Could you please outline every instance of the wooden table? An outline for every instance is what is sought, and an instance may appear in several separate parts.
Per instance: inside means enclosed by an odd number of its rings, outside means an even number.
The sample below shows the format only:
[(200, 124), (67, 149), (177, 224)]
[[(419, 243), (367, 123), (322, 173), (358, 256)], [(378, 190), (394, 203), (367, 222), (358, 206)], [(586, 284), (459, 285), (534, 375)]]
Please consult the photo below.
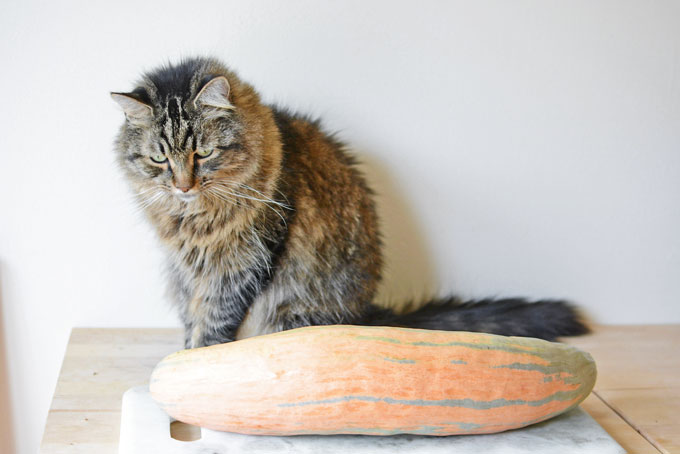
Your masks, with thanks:
[[(102, 329), (76, 328), (72, 332), (48, 417), (40, 452), (44, 454), (77, 453), (117, 454), (120, 422), (121, 396), (128, 388), (146, 383), (155, 364), (165, 355), (182, 348), (182, 335), (179, 329)], [(600, 326), (594, 334), (568, 340), (591, 353), (598, 363), (599, 375), (595, 391), (582, 405), (629, 453), (680, 453), (680, 325), (657, 326)]]

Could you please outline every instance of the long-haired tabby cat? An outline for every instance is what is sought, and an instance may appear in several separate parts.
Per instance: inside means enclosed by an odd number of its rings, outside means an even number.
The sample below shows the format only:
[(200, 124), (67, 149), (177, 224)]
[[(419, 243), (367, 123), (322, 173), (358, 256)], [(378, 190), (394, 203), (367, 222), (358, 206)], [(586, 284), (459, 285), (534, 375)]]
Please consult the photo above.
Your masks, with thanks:
[(254, 89), (215, 59), (194, 58), (147, 73), (131, 93), (111, 93), (127, 116), (116, 141), (117, 158), (143, 210), (155, 228), (167, 253), (169, 294), (174, 299), (185, 327), (186, 347), (197, 347), (308, 325), (339, 324), (363, 324), (474, 331), (546, 338), (584, 333), (586, 329), (573, 308), (563, 302), (510, 299), (463, 302), (453, 297), (433, 301), (403, 316), (374, 305), (373, 300), (382, 273), (381, 242), (372, 193), (344, 145), (325, 133), (317, 122), (262, 103)]

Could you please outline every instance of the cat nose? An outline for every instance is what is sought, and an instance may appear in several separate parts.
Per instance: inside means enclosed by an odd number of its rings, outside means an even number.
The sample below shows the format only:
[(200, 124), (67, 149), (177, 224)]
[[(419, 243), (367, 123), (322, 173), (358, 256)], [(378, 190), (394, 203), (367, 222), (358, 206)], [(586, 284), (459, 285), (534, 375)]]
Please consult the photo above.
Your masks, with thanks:
[(194, 186), (195, 185), (193, 181), (181, 181), (179, 182), (174, 182), (174, 187), (183, 193), (186, 193), (190, 191)]
[(183, 193), (187, 193), (194, 188), (196, 181), (191, 174), (178, 170), (173, 180), (174, 187)]

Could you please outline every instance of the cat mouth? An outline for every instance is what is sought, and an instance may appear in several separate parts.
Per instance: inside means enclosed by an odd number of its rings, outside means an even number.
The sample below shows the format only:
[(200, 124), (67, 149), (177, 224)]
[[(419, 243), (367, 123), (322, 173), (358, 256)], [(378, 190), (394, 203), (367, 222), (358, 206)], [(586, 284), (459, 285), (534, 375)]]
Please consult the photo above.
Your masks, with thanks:
[(175, 193), (175, 196), (180, 200), (187, 203), (192, 201), (198, 198), (198, 192), (193, 192), (189, 193)]

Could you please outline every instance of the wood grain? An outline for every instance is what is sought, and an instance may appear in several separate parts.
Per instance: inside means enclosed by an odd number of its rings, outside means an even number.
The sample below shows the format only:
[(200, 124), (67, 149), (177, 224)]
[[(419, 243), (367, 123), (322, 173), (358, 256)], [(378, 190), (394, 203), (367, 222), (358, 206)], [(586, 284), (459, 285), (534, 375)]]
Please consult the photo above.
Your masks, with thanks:
[(630, 454), (659, 454), (659, 451), (645, 438), (602, 401), (597, 395), (593, 393), (581, 404), (582, 408), (586, 411)]
[(596, 326), (594, 334), (566, 339), (566, 342), (589, 352), (595, 359), (600, 372), (595, 389), (629, 389), (675, 387), (680, 386), (680, 325), (638, 325), (634, 326)]
[(181, 329), (107, 329), (77, 328), (72, 331), (47, 421), (40, 452), (52, 454), (92, 454), (117, 454), (120, 425), (120, 414), (123, 392), (131, 387), (147, 383), (152, 370), (156, 363), (166, 355), (183, 348), (183, 337)]
[(653, 446), (658, 452), (669, 453), (680, 453), (680, 376), (680, 325), (637, 325), (635, 326), (597, 326), (593, 334), (577, 338), (569, 339), (568, 342), (590, 352), (596, 361), (599, 371), (595, 391), (604, 402)]
[(624, 415), (638, 431), (646, 437), (662, 452), (680, 452), (680, 387), (675, 388), (602, 390), (597, 393), (609, 403), (612, 408), (620, 414)]
[(40, 453), (61, 454), (118, 454), (118, 444), (120, 428), (120, 411), (98, 411), (94, 410), (86, 411), (68, 411), (50, 410), (41, 446)]

